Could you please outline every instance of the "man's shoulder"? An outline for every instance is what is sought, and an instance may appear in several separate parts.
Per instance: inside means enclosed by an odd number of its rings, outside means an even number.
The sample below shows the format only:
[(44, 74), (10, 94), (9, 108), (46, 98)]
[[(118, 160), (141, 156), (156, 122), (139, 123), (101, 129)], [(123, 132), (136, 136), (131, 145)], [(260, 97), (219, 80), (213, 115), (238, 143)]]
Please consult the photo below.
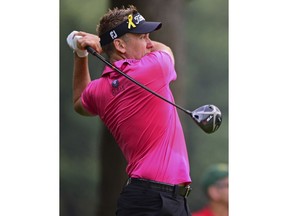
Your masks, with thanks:
[(169, 56), (170, 56), (168, 52), (164, 51), (154, 51), (149, 53), (145, 56), (149, 56), (152, 57), (153, 56), (165, 58)]
[(140, 62), (144, 64), (144, 65), (148, 63), (157, 64), (163, 64), (163, 63), (168, 65), (172, 64), (172, 59), (170, 55), (167, 52), (163, 51), (154, 51), (147, 54), (142, 58)]

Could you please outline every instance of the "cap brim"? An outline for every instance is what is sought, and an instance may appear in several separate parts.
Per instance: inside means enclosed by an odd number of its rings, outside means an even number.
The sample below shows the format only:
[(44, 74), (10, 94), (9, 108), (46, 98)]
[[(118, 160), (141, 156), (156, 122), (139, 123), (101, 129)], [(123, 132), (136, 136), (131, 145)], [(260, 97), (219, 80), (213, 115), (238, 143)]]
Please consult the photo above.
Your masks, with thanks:
[(161, 28), (162, 24), (161, 22), (145, 22), (147, 21), (140, 23), (137, 27), (137, 28), (132, 29), (127, 32), (138, 34), (143, 34), (150, 33), (157, 30)]

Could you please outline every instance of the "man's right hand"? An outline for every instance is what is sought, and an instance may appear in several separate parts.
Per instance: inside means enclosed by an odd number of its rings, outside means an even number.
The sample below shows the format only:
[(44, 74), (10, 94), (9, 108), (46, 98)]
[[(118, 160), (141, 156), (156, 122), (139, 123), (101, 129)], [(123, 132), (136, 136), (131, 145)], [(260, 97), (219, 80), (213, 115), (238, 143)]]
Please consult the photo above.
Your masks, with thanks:
[(92, 47), (94, 50), (100, 54), (102, 53), (102, 48), (100, 44), (100, 38), (96, 35), (80, 31), (81, 32), (75, 31), (74, 31), (70, 33), (70, 34), (67, 38), (67, 42), (70, 47), (76, 52), (79, 57), (84, 57), (88, 55), (88, 53), (86, 49), (84, 49), (88, 46)]
[(82, 48), (78, 46), (78, 40), (82, 38), (82, 36), (78, 35), (77, 36), (78, 31), (73, 31), (68, 35), (67, 39), (66, 39), (69, 46), (74, 52), (76, 52), (79, 57), (83, 58), (87, 56), (88, 54), (87, 50), (83, 49), (80, 49)]

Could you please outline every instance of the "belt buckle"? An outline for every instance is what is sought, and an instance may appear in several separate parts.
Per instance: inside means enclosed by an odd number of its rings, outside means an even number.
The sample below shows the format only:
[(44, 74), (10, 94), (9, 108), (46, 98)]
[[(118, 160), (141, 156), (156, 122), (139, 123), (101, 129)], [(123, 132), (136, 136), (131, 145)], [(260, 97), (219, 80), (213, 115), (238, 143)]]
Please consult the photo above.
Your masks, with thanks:
[(128, 186), (131, 182), (132, 181), (131, 178), (128, 178), (127, 183), (126, 181), (126, 186)]
[(186, 198), (189, 196), (191, 189), (190, 185), (188, 185), (185, 187), (186, 189), (184, 196)]

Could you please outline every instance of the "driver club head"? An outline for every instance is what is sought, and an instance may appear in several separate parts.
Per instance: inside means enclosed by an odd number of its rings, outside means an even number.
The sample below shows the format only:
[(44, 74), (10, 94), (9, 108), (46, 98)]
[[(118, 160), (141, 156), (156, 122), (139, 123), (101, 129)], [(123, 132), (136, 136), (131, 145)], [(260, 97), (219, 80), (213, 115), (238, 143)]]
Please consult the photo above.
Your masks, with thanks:
[(220, 127), (222, 120), (222, 115), (220, 109), (214, 105), (204, 105), (191, 112), (191, 116), (193, 120), (197, 123), (198, 126), (208, 134), (213, 133)]

